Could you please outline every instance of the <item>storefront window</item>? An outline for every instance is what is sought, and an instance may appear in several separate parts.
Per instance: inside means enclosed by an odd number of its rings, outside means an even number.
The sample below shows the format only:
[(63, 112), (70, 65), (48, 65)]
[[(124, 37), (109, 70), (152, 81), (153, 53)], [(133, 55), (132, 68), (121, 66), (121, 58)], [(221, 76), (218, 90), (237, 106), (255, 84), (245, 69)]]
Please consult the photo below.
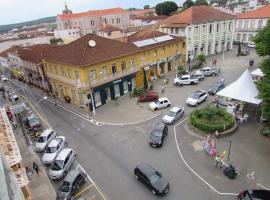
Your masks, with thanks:
[(115, 97), (119, 97), (120, 95), (120, 93), (119, 84), (115, 84), (114, 87)]
[(125, 95), (128, 91), (128, 81), (124, 81), (123, 83), (124, 93)]
[(94, 94), (95, 104), (96, 106), (100, 106), (101, 105), (101, 101), (100, 92), (95, 92)]

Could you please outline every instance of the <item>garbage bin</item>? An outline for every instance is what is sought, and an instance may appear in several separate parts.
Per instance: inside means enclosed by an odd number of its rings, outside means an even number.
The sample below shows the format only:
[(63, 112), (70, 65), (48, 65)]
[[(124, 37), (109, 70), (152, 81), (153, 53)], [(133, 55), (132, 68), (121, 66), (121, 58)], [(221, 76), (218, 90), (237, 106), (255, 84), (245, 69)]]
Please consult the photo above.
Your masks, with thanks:
[(250, 60), (249, 62), (249, 66), (253, 66), (254, 64), (254, 60)]

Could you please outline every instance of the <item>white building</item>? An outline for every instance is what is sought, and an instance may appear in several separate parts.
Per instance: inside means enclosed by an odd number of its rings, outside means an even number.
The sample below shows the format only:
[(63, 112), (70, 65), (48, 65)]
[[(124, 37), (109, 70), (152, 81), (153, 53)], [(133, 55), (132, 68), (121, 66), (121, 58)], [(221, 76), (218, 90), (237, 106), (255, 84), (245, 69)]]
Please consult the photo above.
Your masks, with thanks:
[(257, 33), (261, 29), (266, 26), (267, 22), (270, 18), (270, 4), (265, 6), (249, 12), (240, 14), (237, 17), (236, 22), (235, 41), (239, 41), (245, 43), (249, 43), (252, 39)]
[(54, 32), (54, 37), (58, 39), (59, 38), (61, 38), (64, 42), (65, 44), (75, 40), (79, 38), (80, 38), (81, 34), (80, 36), (80, 30), (78, 29), (67, 29), (61, 30), (55, 29)]
[(196, 58), (198, 54), (202, 54), (207, 55), (215, 54), (227, 50), (232, 49), (234, 32), (235, 18), (234, 16), (220, 11), (211, 7), (206, 6), (193, 6), (186, 10), (176, 15), (170, 17), (161, 22), (160, 31), (173, 35), (178, 36), (182, 36), (186, 37), (186, 55), (184, 55), (187, 62), (189, 55), (191, 60), (192, 59)]
[(66, 7), (62, 14), (58, 15), (57, 18), (57, 30), (77, 29), (79, 30), (81, 35), (85, 35), (89, 33), (96, 33), (98, 29), (105, 25), (110, 25), (121, 28), (125, 28), (129, 26), (129, 13), (122, 8), (115, 8), (100, 10), (92, 10), (84, 12), (78, 13), (73, 13)]

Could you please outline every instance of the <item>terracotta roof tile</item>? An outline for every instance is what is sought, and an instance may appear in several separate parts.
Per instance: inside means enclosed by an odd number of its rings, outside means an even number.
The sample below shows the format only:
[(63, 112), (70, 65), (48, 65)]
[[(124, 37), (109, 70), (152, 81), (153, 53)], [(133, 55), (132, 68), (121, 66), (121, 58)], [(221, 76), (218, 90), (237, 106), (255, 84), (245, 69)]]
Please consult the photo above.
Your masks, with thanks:
[(158, 20), (163, 20), (169, 17), (165, 15), (161, 15), (163, 16), (131, 16), (130, 19), (135, 20), (149, 21)]
[(270, 4), (267, 5), (252, 11), (245, 13), (239, 14), (237, 17), (237, 19), (244, 19), (261, 18), (270, 18)]
[(79, 13), (63, 14), (58, 15), (57, 18), (60, 19), (64, 20), (68, 19), (81, 18), (86, 17), (101, 16), (105, 15), (120, 14), (126, 13), (126, 11), (122, 8), (110, 8), (112, 9), (96, 10), (91, 10), (84, 12)]
[(174, 27), (184, 27), (188, 25), (189, 24), (203, 23), (211, 21), (218, 21), (225, 20), (234, 19), (234, 16), (215, 9), (209, 6), (201, 5), (199, 6), (193, 6), (184, 11), (180, 13), (167, 18), (161, 22), (161, 27), (171, 27), (171, 25)]
[(114, 26), (108, 25), (104, 26), (98, 30), (101, 32), (104, 32), (109, 33), (115, 31), (121, 31), (123, 30), (119, 28)]
[(142, 30), (135, 33), (127, 37), (126, 41), (129, 42), (133, 42), (137, 41), (144, 40), (157, 37), (167, 35), (166, 33), (160, 32), (153, 29), (145, 29), (147, 30)]
[(14, 45), (12, 46), (8, 49), (0, 53), (0, 57), (8, 57), (8, 53), (15, 53), (19, 50), (17, 49), (24, 48), (22, 46)]
[[(63, 63), (71, 65), (81, 66), (85, 66), (97, 63), (115, 58), (122, 56), (131, 54), (141, 50), (134, 45), (106, 38), (91, 34), (88, 34), (68, 44), (62, 46), (52, 51), (45, 56), (45, 60), (58, 62), (59, 63)], [(88, 42), (93, 39), (96, 43), (96, 47), (89, 47)]]

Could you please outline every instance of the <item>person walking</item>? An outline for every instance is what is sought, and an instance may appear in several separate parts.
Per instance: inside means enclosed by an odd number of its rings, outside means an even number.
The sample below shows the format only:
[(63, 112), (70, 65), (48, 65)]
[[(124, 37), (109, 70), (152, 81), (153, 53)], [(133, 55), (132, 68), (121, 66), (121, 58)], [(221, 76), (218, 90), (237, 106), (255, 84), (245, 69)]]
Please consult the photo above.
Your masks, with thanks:
[(215, 167), (218, 167), (220, 165), (221, 159), (219, 155), (217, 154), (215, 157)]
[(165, 89), (164, 85), (162, 83), (161, 90), (162, 95), (163, 94)]
[(33, 171), (34, 169), (39, 177), (39, 167), (37, 163), (33, 162)]

